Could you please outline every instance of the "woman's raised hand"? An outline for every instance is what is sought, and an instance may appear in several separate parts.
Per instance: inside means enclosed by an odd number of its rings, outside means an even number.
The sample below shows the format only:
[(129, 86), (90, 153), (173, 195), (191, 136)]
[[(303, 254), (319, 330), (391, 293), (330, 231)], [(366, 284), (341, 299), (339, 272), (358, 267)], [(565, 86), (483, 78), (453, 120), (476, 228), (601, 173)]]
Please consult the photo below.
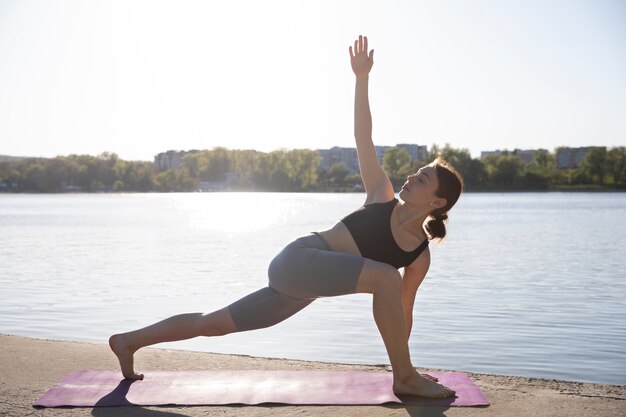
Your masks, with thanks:
[(349, 51), (351, 59), (351, 65), (353, 71), (357, 77), (367, 76), (372, 68), (374, 50), (371, 50), (368, 57), (367, 51), (368, 45), (368, 41), (366, 36), (359, 35), (359, 39), (354, 41), (354, 53), (351, 45)]

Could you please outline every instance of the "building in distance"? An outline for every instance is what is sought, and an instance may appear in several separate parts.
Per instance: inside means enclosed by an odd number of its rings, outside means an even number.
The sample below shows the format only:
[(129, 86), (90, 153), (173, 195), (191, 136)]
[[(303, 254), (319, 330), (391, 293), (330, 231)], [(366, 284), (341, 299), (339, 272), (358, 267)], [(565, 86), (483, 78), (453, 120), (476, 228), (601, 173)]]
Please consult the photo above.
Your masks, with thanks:
[(336, 164), (341, 163), (345, 165), (350, 173), (358, 172), (359, 169), (356, 148), (340, 147), (335, 146), (329, 149), (317, 149), (320, 156), (320, 161), (318, 165), (318, 170), (329, 171), (332, 166)]
[(409, 144), (397, 144), (396, 147), (406, 150), (410, 157), (412, 161), (418, 160), (419, 161), (427, 161), (428, 156), (427, 155), (427, 148), (425, 145)]
[(169, 151), (156, 155), (154, 162), (156, 167), (158, 171), (165, 171), (169, 169), (180, 169), (182, 165), (182, 157), (188, 154), (191, 154), (199, 152), (199, 150), (179, 151), (169, 150)]
[(577, 168), (581, 165), (582, 161), (587, 154), (591, 149), (598, 148), (606, 150), (606, 147), (598, 147), (590, 146), (588, 147), (579, 147), (575, 148), (565, 147), (558, 148), (556, 154), (556, 165), (557, 169)]
[[(333, 147), (329, 149), (316, 149), (320, 155), (320, 162), (318, 166), (318, 170), (329, 171), (334, 164), (343, 163), (347, 168), (350, 174), (359, 173), (358, 157), (356, 148), (352, 147)], [(410, 144), (398, 144), (394, 148), (400, 148), (406, 150), (412, 162), (416, 160), (426, 161), (427, 157), (427, 147), (424, 145)], [(375, 146), (376, 157), (382, 167), (385, 152), (395, 146)]]

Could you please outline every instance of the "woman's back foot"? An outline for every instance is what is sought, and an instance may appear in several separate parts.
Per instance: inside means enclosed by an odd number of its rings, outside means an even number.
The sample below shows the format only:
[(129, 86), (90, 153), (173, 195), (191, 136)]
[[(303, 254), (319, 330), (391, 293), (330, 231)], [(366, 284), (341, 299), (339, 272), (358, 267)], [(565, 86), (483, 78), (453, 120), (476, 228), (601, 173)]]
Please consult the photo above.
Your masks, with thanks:
[(445, 398), (455, 396), (455, 391), (452, 390), (428, 378), (422, 376), (416, 373), (412, 377), (402, 380), (394, 380), (393, 389), (394, 393), (400, 395), (409, 395), (433, 398)]
[(122, 334), (114, 334), (109, 339), (109, 346), (118, 358), (123, 376), (127, 379), (136, 380), (142, 380), (145, 376), (142, 374), (138, 374), (134, 372), (133, 358), (134, 352), (127, 343), (126, 343)]

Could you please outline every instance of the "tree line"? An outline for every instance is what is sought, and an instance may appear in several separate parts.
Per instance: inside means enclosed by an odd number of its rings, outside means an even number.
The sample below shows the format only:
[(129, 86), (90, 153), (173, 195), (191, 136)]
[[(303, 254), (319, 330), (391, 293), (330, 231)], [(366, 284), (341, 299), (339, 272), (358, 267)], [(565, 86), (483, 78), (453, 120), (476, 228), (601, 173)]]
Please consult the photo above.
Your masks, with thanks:
[[(336, 163), (327, 170), (319, 169), (320, 156), (317, 151), (308, 149), (280, 150), (267, 153), (251, 150), (234, 150), (219, 147), (188, 154), (182, 157), (180, 168), (161, 171), (151, 162), (122, 160), (114, 153), (105, 152), (97, 156), (83, 155), (58, 156), (54, 158), (13, 158), (0, 160), (0, 191), (19, 192), (56, 192), (71, 191), (94, 192), (175, 192), (195, 191), (203, 183), (224, 183), (232, 190), (277, 191), (347, 191), (363, 189), (359, 173), (351, 173), (343, 163)], [(537, 151), (532, 162), (525, 164), (515, 151), (504, 151), (499, 155), (491, 155), (483, 159), (471, 158), (469, 150), (454, 148), (447, 144), (443, 146), (432, 145), (425, 161), (412, 160), (406, 150), (399, 148), (389, 148), (383, 156), (383, 168), (397, 189), (405, 182), (406, 176), (433, 160), (438, 155), (446, 159), (463, 175), (466, 189), (472, 191), (509, 190), (542, 190), (576, 188), (626, 188), (626, 147), (592, 148), (583, 159), (579, 167), (571, 169), (556, 169), (556, 152)]]

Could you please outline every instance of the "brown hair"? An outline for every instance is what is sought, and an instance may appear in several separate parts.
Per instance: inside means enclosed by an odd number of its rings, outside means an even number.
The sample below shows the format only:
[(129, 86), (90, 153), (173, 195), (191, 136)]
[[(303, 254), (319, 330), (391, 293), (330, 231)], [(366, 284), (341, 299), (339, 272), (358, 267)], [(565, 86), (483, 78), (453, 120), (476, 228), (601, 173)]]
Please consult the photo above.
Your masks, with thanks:
[(443, 207), (434, 210), (430, 213), (428, 221), (426, 222), (425, 229), (431, 240), (437, 238), (441, 240), (446, 236), (446, 228), (444, 223), (447, 223), (448, 216), (447, 213), (455, 204), (464, 188), (464, 184), (463, 179), (459, 172), (455, 170), (452, 166), (441, 157), (437, 157), (434, 162), (438, 180), (438, 187), (435, 193), (436, 196), (447, 200), (447, 204)]

